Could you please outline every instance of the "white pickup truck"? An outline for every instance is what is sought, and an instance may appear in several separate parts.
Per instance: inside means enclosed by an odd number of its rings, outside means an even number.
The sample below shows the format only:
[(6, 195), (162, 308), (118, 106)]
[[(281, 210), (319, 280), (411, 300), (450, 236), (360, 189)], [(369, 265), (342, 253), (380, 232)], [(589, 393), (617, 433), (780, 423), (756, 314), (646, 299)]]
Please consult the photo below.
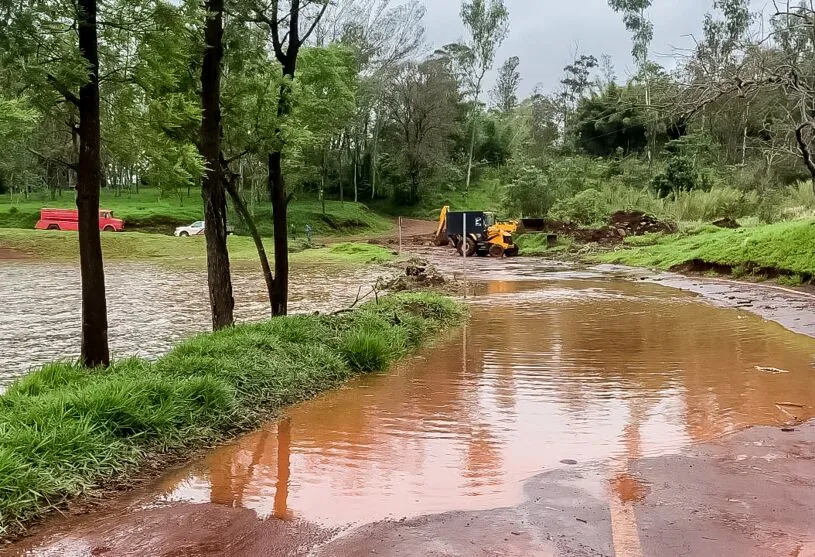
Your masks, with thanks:
[[(205, 225), (205, 221), (197, 221), (187, 226), (183, 226), (175, 228), (174, 235), (177, 237), (184, 237), (200, 235), (204, 235)], [(227, 234), (232, 234), (234, 230), (232, 226), (227, 225)]]

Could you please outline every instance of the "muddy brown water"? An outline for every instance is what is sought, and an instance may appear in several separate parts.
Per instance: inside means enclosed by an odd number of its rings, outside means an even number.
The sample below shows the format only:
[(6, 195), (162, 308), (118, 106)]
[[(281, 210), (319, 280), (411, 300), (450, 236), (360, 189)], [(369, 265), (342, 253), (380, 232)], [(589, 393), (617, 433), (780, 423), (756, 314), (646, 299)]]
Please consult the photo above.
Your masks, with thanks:
[[(627, 462), (638, 458), (678, 453), (688, 447), (752, 426), (797, 423), (815, 416), (815, 341), (745, 312), (718, 308), (691, 294), (656, 284), (604, 278), (603, 273), (573, 273), (544, 262), (497, 267), (491, 262), (478, 273), (468, 295), (472, 314), (466, 326), (442, 333), (435, 344), (384, 373), (360, 378), (340, 389), (289, 409), (284, 419), (217, 449), (193, 464), (171, 472), (148, 487), (84, 517), (52, 520), (37, 536), (12, 547), (12, 553), (32, 555), (138, 555), (141, 547), (162, 547), (169, 531), (194, 539), (197, 528), (212, 528), (220, 509), (266, 520), (265, 524), (307, 524), (333, 531), (386, 518), (414, 517), (442, 511), (490, 509), (519, 503), (524, 480), (544, 471), (591, 465), (607, 469), (608, 485), (623, 505), (642, 499), (647, 489), (626, 473)], [(217, 542), (211, 550), (195, 545), (195, 554), (228, 555)], [(626, 544), (624, 528), (616, 525), (615, 543)], [(202, 510), (197, 522), (187, 520), (191, 508)], [(268, 542), (271, 548), (284, 543), (284, 533)]]
[[(23, 260), (0, 260), (0, 391), (15, 378), (32, 368), (54, 360), (77, 358), (80, 338), (80, 279), (78, 267), (67, 263), (47, 263)], [(144, 264), (112, 262), (105, 265), (109, 315), (109, 339), (114, 358), (133, 356), (154, 358), (166, 352), (176, 343), (195, 334), (211, 330), (206, 273), (204, 269), (182, 269)], [(372, 284), (383, 270), (377, 267), (337, 268), (330, 266), (301, 266), (293, 267), (290, 310), (296, 312), (336, 310), (353, 302), (360, 286)], [(268, 299), (262, 274), (238, 267), (232, 274), (236, 303), (236, 318), (240, 323), (268, 318)]]

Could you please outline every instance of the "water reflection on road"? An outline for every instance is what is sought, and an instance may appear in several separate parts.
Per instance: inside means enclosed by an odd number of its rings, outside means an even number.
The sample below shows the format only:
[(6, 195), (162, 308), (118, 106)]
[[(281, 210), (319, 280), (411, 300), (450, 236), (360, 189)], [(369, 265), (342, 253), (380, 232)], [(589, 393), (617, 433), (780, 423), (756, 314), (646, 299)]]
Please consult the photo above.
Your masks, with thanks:
[[(777, 402), (788, 401), (806, 408), (797, 408), (800, 420), (811, 417), (815, 377), (810, 368), (815, 342), (749, 315), (716, 309), (688, 295), (658, 286), (617, 281), (489, 282), (476, 290), (491, 296), (472, 300), (472, 317), (466, 329), (450, 333), (434, 347), (406, 361), (387, 374), (363, 378), (341, 390), (292, 408), (286, 418), (219, 450), (162, 486), (161, 501), (205, 501), (254, 509), (259, 516), (296, 517), (331, 525), (457, 509), (494, 507), (518, 501), (522, 479), (560, 465), (562, 460), (614, 462), (622, 499), (630, 501), (635, 490), (623, 470), (626, 460), (677, 451), (691, 443), (708, 440), (750, 425), (783, 423), (791, 418)], [(768, 375), (755, 366), (774, 366), (790, 373)]]

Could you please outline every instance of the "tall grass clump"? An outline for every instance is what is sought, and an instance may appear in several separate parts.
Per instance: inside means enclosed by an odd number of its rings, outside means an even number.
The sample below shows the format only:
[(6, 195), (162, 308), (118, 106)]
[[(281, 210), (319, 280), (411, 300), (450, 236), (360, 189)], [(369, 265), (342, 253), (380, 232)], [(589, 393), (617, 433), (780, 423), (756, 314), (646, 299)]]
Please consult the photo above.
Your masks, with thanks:
[(290, 316), (256, 324), (244, 325), (189, 339), (155, 362), (134, 358), (123, 360), (103, 370), (89, 370), (72, 363), (51, 363), (15, 382), (0, 399), (0, 536), (18, 532), (33, 518), (104, 485), (118, 484), (138, 470), (143, 461), (177, 456), (248, 429), (277, 413), (283, 406), (309, 398), (338, 385), (358, 373), (382, 370), (441, 328), (456, 323), (464, 314), (459, 304), (440, 296), (426, 293), (393, 295), (336, 316)]

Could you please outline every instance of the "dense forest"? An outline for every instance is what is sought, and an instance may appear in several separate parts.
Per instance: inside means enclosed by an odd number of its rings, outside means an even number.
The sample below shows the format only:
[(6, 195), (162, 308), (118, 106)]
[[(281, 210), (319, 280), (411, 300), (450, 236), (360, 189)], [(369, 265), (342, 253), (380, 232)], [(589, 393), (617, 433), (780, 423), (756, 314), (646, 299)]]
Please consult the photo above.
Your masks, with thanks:
[[(465, 32), (460, 42), (431, 50), (424, 39), (424, 10), (417, 0), (183, 0), (39, 0), (23, 3), (0, 0), (0, 192), (12, 198), (46, 194), (55, 197), (76, 188), (81, 225), (80, 238), (87, 335), (106, 329), (99, 234), (94, 225), (101, 187), (126, 196), (148, 186), (180, 201), (199, 189), (204, 200), (214, 327), (233, 322), (225, 223), (227, 204), (249, 224), (261, 253), (264, 246), (251, 222), (258, 205), (272, 205), (275, 242), (274, 271), (262, 252), (273, 313), (285, 314), (287, 301), (286, 208), (291, 199), (302, 196), (371, 202), (389, 212), (420, 213), (454, 193), (464, 197), (491, 183), (501, 208), (511, 216), (545, 216), (587, 224), (601, 221), (615, 208), (636, 208), (682, 220), (751, 216), (766, 222), (799, 215), (815, 208), (815, 162), (811, 153), (815, 131), (815, 11), (810, 2), (776, 2), (764, 13), (752, 13), (749, 0), (714, 0), (692, 51), (677, 53), (670, 68), (659, 66), (649, 54), (654, 29), (647, 15), (653, 0), (608, 0), (632, 38), (636, 74), (622, 80), (604, 53), (577, 52), (565, 66), (558, 90), (521, 95), (520, 59), (496, 60), (496, 54), (511, 28), (503, 0), (464, 0), (460, 11)], [(90, 363), (107, 362), (106, 350), (83, 358)]]

